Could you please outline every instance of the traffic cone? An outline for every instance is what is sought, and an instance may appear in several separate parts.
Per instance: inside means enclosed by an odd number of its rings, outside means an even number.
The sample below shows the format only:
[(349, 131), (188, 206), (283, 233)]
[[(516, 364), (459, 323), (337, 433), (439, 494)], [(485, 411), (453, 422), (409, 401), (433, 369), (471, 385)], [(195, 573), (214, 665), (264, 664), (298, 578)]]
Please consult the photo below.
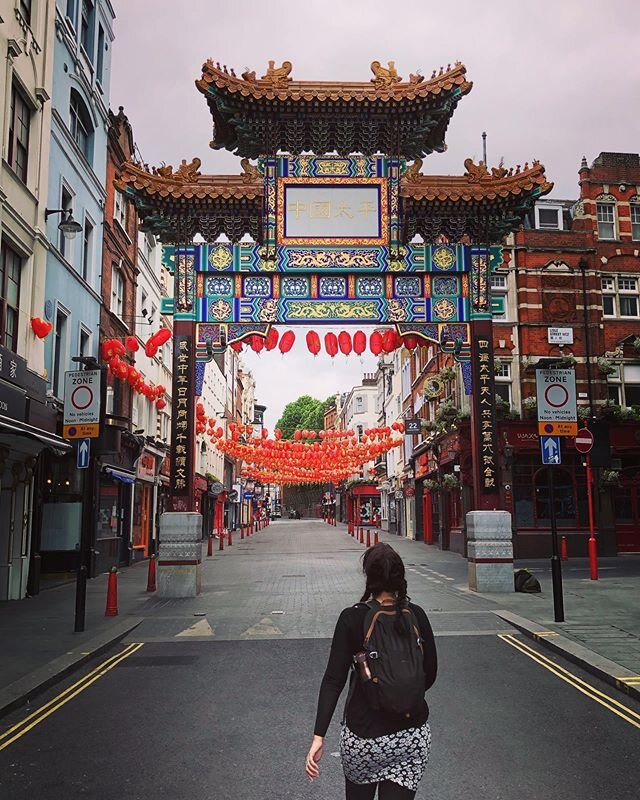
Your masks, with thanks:
[(107, 598), (106, 603), (105, 616), (109, 617), (118, 615), (117, 583), (117, 569), (114, 565), (110, 571), (108, 577)]
[(379, 543), (379, 536), (377, 528), (374, 532), (374, 545), (378, 545)]
[(148, 569), (148, 573), (147, 592), (156, 592), (156, 556), (151, 556), (149, 560)]
[(207, 557), (211, 557), (213, 554), (213, 538), (210, 534), (208, 537), (207, 546)]
[(366, 545), (368, 548), (371, 547), (371, 543), (370, 528), (367, 528), (366, 537)]

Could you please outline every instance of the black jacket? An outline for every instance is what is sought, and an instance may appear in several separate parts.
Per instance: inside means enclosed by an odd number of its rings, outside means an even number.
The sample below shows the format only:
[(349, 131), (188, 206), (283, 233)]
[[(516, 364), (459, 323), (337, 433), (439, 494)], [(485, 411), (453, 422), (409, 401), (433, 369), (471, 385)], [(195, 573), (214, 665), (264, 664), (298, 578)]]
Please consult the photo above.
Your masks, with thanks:
[[(360, 603), (342, 610), (336, 625), (327, 666), (320, 688), (314, 734), (325, 736), (341, 692), (344, 686), (356, 653), (362, 650), (365, 620), (369, 609), (366, 604)], [(428, 719), (429, 710), (426, 701), (420, 714), (409, 720), (371, 709), (366, 700), (359, 681), (351, 674), (355, 685), (346, 710), (346, 724), (353, 733), (363, 738), (373, 738), (421, 725)], [(425, 681), (425, 692), (434, 684), (437, 672), (437, 657), (433, 633), (426, 614), (420, 606), (410, 603), (409, 608), (415, 615), (423, 642)]]

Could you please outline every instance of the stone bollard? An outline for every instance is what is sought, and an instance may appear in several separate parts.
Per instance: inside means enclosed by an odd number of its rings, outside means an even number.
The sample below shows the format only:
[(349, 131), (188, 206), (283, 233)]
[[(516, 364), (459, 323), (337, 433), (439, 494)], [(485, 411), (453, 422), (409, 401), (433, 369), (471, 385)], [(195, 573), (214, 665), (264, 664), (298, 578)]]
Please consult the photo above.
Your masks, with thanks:
[(468, 584), (470, 590), (481, 592), (514, 592), (513, 547), (512, 540), (511, 513), (504, 511), (471, 511), (466, 514), (468, 562)]
[(200, 594), (203, 546), (202, 535), (202, 515), (194, 512), (164, 512), (160, 518), (160, 541), (157, 568), (157, 591), (159, 597), (172, 598), (182, 598), (193, 597)]

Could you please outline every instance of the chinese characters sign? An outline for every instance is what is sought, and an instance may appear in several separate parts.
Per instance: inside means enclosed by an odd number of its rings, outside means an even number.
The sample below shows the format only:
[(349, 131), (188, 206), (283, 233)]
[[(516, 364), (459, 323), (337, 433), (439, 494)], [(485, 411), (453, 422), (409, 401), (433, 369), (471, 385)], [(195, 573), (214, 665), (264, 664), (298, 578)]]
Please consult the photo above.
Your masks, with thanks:
[(173, 450), (171, 464), (171, 483), (172, 511), (189, 511), (193, 502), (192, 490), (194, 463), (194, 438), (195, 434), (194, 423), (194, 359), (192, 335), (176, 334), (174, 338), (172, 429)]
[(333, 182), (308, 179), (291, 179), (280, 180), (278, 188), (280, 214), (278, 221), (278, 243), (284, 245), (303, 244), (314, 245), (323, 244), (382, 245), (388, 242), (388, 215), (384, 179), (363, 179), (359, 182), (337, 180)]
[(474, 360), (474, 397), (475, 412), (478, 417), (478, 423), (476, 427), (479, 439), (477, 448), (479, 464), (479, 472), (481, 480), (480, 488), (483, 493), (497, 491), (497, 469), (496, 427), (495, 412), (495, 387), (492, 342), (488, 336), (479, 335), (475, 337)]

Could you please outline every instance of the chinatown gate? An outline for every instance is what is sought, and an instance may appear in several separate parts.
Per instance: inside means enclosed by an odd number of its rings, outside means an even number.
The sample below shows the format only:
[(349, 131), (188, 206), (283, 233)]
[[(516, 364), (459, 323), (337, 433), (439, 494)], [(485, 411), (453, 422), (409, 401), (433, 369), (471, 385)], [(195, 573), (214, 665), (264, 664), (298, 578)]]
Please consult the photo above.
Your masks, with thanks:
[(160, 553), (159, 567), (176, 568), (164, 591), (169, 594), (198, 592), (201, 526), (194, 511), (195, 400), (207, 360), (230, 345), (257, 334), (266, 337), (272, 325), (386, 325), (440, 347), (459, 361), (466, 393), (471, 395), (474, 509), (499, 509), (490, 287), (490, 273), (503, 263), (500, 240), (519, 225), (535, 200), (552, 189), (539, 162), (509, 170), (466, 159), (462, 176), (422, 174), (423, 157), (446, 149), (445, 133), (458, 102), (473, 88), (461, 63), (434, 72), (430, 78), (412, 74), (404, 81), (391, 61), (386, 68), (373, 61), (371, 79), (360, 82), (317, 82), (292, 80), (290, 62), (269, 66), (261, 78), (249, 70), (240, 75), (208, 60), (196, 85), (207, 101), (213, 120), (213, 149), (227, 149), (240, 157), (238, 175), (202, 175), (199, 160), (155, 168), (127, 163), (116, 186), (134, 202), (145, 229), (164, 242), (164, 262), (174, 277), (174, 297), (164, 302), (162, 313), (174, 315), (174, 339), (171, 500), (161, 536), (170, 552)]

